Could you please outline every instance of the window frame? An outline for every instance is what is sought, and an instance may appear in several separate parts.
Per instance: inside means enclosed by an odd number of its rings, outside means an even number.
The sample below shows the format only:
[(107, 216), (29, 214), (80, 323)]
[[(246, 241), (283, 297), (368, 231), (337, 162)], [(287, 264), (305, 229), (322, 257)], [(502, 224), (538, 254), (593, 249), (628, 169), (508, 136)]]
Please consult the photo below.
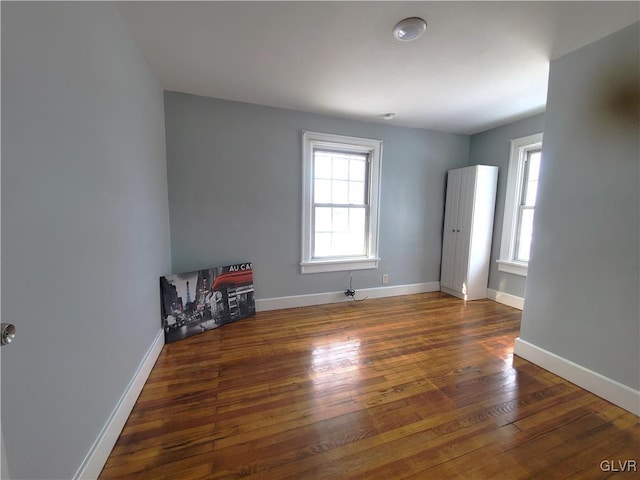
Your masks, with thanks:
[[(302, 274), (367, 269), (374, 269), (378, 267), (379, 210), (380, 196), (380, 172), (383, 142), (379, 140), (307, 131), (303, 131), (302, 139), (303, 161), (302, 216), (302, 259), (300, 263)], [(368, 154), (366, 185), (367, 190), (368, 212), (365, 221), (367, 247), (365, 255), (359, 256), (323, 258), (313, 258), (314, 227), (313, 196), (314, 174), (313, 163), (315, 150), (329, 150), (348, 153)]]
[[(499, 271), (510, 273), (526, 277), (528, 272), (528, 262), (516, 259), (518, 238), (520, 226), (521, 204), (524, 187), (525, 166), (527, 157), (530, 151), (542, 150), (543, 132), (511, 140), (510, 145), (510, 154), (504, 210), (500, 256), (497, 262)], [(535, 213), (535, 205), (533, 208)]]

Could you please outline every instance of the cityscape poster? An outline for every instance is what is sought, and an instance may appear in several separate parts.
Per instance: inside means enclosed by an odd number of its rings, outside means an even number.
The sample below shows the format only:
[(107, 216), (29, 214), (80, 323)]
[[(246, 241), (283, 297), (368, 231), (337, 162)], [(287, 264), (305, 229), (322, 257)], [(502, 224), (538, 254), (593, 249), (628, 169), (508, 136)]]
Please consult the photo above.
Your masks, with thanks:
[(255, 305), (252, 269), (252, 264), (248, 262), (238, 264), (164, 276), (160, 278), (163, 325), (165, 333), (165, 343), (171, 343), (255, 314)]

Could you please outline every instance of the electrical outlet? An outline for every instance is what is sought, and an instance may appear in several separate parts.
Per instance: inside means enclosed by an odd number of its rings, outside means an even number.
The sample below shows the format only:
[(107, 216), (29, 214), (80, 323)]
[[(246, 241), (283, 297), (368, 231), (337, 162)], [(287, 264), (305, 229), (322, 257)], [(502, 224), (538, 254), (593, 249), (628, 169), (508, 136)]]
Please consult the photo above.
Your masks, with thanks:
[(382, 276), (382, 282), (383, 284), (387, 284), (389, 280), (387, 272), (386, 274), (385, 272)]

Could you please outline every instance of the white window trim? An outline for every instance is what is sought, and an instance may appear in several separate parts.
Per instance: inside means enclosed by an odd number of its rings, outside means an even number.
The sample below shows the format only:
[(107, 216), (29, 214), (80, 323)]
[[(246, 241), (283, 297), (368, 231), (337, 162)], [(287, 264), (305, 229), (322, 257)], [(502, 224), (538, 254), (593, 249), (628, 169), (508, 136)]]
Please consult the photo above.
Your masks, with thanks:
[(497, 261), (499, 271), (510, 273), (526, 277), (528, 272), (528, 262), (515, 261), (515, 251), (518, 215), (518, 205), (521, 194), (525, 159), (528, 151), (542, 148), (543, 133), (536, 134), (511, 140), (510, 158), (508, 170), (507, 185), (505, 200), (500, 257)]
[[(302, 136), (303, 160), (302, 237), (302, 249), (301, 274), (378, 268), (378, 259), (380, 170), (382, 151), (382, 141), (378, 140), (304, 131)], [(313, 236), (312, 213), (313, 204), (312, 200), (313, 176), (313, 150), (319, 147), (339, 148), (343, 150), (361, 153), (366, 153), (370, 154), (369, 177), (369, 222), (368, 255), (363, 257), (356, 257), (313, 260), (312, 255), (312, 240)]]

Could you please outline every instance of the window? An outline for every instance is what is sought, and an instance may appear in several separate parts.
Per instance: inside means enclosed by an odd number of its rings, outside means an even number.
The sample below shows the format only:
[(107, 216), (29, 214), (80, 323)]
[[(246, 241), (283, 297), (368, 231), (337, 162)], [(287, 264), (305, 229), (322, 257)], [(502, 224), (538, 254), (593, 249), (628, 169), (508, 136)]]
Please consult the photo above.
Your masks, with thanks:
[(528, 265), (537, 192), (539, 172), (541, 160), (542, 133), (512, 140), (505, 203), (501, 249), (498, 267), (500, 271), (526, 276)]
[(379, 259), (377, 250), (380, 165), (382, 141), (310, 132), (303, 132), (303, 220), (301, 273), (312, 273), (377, 268)]

